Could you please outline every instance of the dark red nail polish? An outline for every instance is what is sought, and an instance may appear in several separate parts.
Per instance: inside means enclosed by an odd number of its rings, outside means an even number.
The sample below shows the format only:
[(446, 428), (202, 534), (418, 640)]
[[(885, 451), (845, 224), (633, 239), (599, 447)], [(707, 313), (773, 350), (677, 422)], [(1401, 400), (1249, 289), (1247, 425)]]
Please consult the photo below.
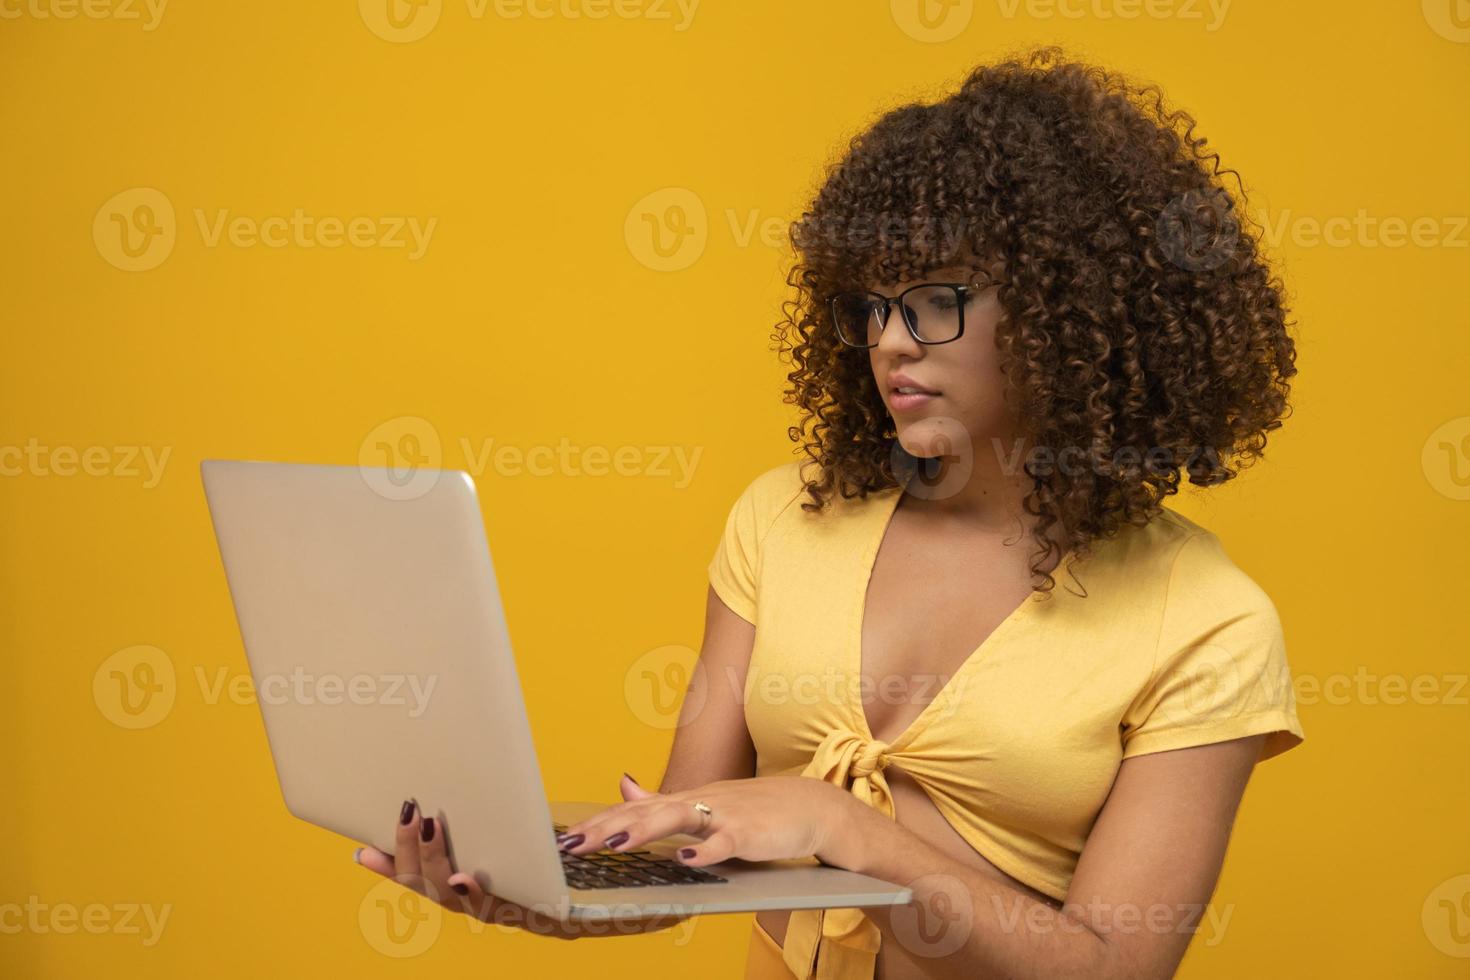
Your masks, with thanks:
[(679, 850), (679, 856), (686, 859), (690, 859), (696, 856), (693, 848), (686, 847)]
[(425, 817), (421, 826), (421, 841), (428, 842), (433, 839), (435, 830), (435, 822), (433, 817)]
[(606, 839), (604, 845), (610, 848), (615, 847), (627, 841), (630, 835), (627, 831), (622, 831)]
[(406, 800), (403, 804), (400, 815), (400, 825), (408, 825), (412, 821), (416, 805), (413, 800)]
[(585, 840), (585, 835), (579, 833), (566, 838), (560, 841), (559, 846), (561, 850), (567, 850), (577, 846)]
[(451, 889), (461, 896), (468, 895), (469, 891), (468, 886), (461, 882), (455, 882), (451, 884)]

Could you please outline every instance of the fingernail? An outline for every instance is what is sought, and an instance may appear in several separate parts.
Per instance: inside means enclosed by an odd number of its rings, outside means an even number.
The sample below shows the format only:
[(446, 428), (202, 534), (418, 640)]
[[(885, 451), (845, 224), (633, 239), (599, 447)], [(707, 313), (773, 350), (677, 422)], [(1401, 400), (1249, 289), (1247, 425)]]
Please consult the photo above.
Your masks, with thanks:
[(412, 821), (415, 809), (415, 804), (413, 800), (406, 800), (403, 804), (400, 815), (400, 825), (408, 825)]
[(560, 849), (565, 850), (575, 847), (582, 843), (585, 839), (585, 835), (578, 833), (565, 838), (560, 841)]
[(433, 817), (425, 817), (421, 826), (421, 841), (428, 842), (433, 839), (435, 830), (435, 822)]
[(604, 845), (610, 848), (619, 846), (628, 840), (630, 836), (628, 832), (623, 831), (609, 837), (604, 841)]
[(623, 776), (635, 785), (638, 785), (637, 780), (625, 771), (623, 774)]
[(694, 858), (696, 856), (694, 848), (686, 847), (680, 849), (678, 853), (681, 858), (688, 859)]
[(461, 896), (468, 895), (469, 891), (468, 886), (461, 882), (453, 882), (451, 885), (452, 890)]
[(363, 848), (359, 847), (353, 852), (353, 858), (354, 862), (360, 864), (360, 856), (362, 852)]

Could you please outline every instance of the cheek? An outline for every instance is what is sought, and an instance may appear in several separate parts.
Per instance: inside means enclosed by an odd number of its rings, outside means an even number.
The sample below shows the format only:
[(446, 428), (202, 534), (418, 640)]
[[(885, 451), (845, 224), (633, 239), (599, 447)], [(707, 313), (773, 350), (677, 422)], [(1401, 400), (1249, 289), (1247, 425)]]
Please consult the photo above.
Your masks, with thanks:
[(950, 380), (946, 393), (957, 407), (964, 407), (976, 413), (979, 418), (987, 417), (999, 411), (1003, 400), (1004, 377), (1001, 368), (1001, 356), (995, 345), (995, 318), (987, 317), (974, 324), (967, 322), (963, 336), (948, 347), (948, 364), (943, 376)]

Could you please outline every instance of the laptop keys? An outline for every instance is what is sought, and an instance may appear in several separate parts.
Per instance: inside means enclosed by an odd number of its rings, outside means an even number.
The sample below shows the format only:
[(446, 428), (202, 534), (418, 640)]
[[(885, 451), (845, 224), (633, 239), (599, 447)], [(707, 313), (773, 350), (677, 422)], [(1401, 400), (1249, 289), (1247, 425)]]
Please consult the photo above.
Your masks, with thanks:
[[(564, 875), (568, 884), (581, 890), (664, 885), (724, 883), (729, 880), (702, 868), (688, 867), (671, 858), (662, 857), (646, 850), (615, 851), (605, 849), (583, 855), (561, 853)], [(566, 829), (566, 824), (553, 822), (553, 833), (560, 833)]]

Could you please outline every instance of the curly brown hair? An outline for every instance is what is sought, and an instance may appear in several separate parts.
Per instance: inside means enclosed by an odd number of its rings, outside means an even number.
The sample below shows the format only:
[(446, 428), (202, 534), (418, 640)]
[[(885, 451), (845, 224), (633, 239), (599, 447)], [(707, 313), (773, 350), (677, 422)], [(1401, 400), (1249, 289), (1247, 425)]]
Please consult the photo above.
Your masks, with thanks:
[[(1040, 568), (1058, 548), (1053, 532), (1071, 543), (1074, 563), (1091, 555), (1091, 543), (1158, 516), (1164, 498), (1179, 491), (1181, 467), (1199, 487), (1223, 483), (1263, 454), (1268, 432), (1282, 425), (1295, 359), (1281, 283), (1259, 251), (1260, 227), (1242, 219), (1246, 196), (1236, 171), (1222, 169), (1189, 114), (1169, 109), (1158, 86), (1134, 84), (1117, 73), (1070, 60), (1052, 45), (974, 69), (955, 93), (939, 102), (900, 105), (853, 139), (789, 234), (797, 256), (786, 281), (796, 289), (773, 336), (791, 366), (784, 402), (800, 407), (801, 421), (787, 433), (819, 467), (818, 478), (805, 481), (807, 511), (821, 510), (834, 490), (845, 499), (896, 486), (906, 460), (864, 351), (840, 343), (827, 302), (838, 291), (921, 276), (962, 259), (982, 261), (998, 285), (1001, 320), (995, 331), (1007, 392), (1024, 436), (1037, 447), (1077, 447), (1102, 464), (1071, 473), (1029, 456), (1024, 510), (1035, 518), (1032, 572), (1047, 593), (1055, 580)], [(1235, 198), (1221, 184), (1226, 173), (1236, 176)]]

